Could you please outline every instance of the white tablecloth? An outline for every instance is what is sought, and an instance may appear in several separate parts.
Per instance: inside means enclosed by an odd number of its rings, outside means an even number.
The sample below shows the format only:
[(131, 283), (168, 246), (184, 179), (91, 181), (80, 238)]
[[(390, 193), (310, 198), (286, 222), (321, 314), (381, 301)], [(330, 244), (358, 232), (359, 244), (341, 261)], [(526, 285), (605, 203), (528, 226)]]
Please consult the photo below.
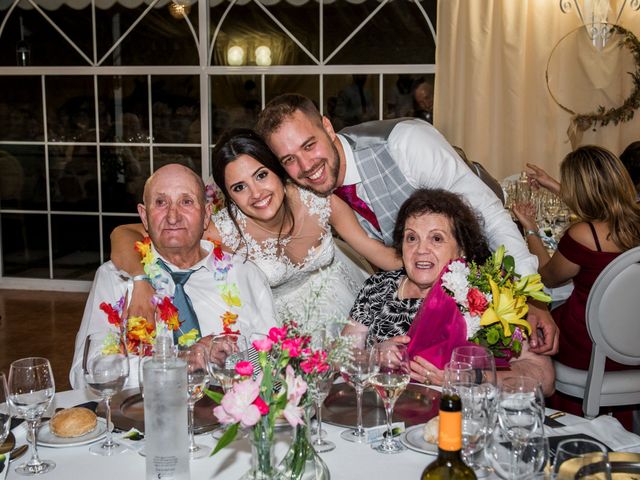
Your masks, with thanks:
[[(350, 480), (360, 478), (378, 478), (411, 479), (418, 478), (424, 467), (432, 461), (435, 457), (409, 450), (395, 455), (387, 455), (374, 452), (369, 445), (351, 443), (340, 439), (341, 427), (323, 424), (329, 439), (338, 445), (334, 451), (321, 454), (334, 480)], [(134, 451), (129, 451), (117, 456), (103, 457), (90, 454), (88, 445), (78, 447), (56, 448), (39, 447), (40, 458), (54, 460), (57, 465), (54, 471), (37, 478), (51, 480), (116, 480), (145, 479), (145, 459)], [(240, 440), (210, 458), (191, 461), (191, 478), (195, 480), (213, 479), (232, 480), (240, 478), (249, 468), (250, 455), (248, 440)], [(569, 428), (558, 429), (557, 435), (562, 434), (583, 432), (598, 438), (615, 448), (618, 444), (610, 443), (620, 436), (619, 423), (614, 419), (597, 419), (591, 422), (579, 417), (567, 415), (558, 419)], [(86, 391), (70, 391), (56, 394), (53, 407), (70, 407), (93, 399)], [(640, 452), (640, 436), (626, 432), (624, 451)], [(15, 466), (27, 460), (30, 452), (9, 466), (7, 480), (25, 479), (14, 472)], [(18, 445), (25, 443), (26, 431), (23, 424), (13, 429)], [(197, 436), (198, 442), (213, 446), (214, 441), (209, 434)], [(280, 458), (287, 448), (284, 441), (276, 445), (276, 457)], [(548, 435), (554, 435), (554, 429), (547, 429)]]

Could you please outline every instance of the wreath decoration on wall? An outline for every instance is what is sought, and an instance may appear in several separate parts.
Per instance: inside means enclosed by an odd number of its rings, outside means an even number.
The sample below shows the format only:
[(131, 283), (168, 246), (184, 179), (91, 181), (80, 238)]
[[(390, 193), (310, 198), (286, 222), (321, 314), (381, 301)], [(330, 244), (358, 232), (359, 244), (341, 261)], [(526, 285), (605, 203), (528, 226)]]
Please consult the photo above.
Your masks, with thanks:
[(548, 90), (555, 103), (563, 109), (574, 116), (572, 122), (578, 131), (585, 131), (591, 127), (595, 130), (597, 126), (605, 126), (612, 122), (615, 125), (622, 122), (627, 122), (633, 118), (636, 109), (640, 108), (640, 40), (630, 31), (618, 25), (611, 25), (611, 30), (621, 34), (622, 38), (619, 43), (620, 48), (625, 47), (632, 53), (635, 63), (635, 71), (631, 72), (626, 72), (632, 77), (634, 86), (631, 93), (623, 102), (620, 106), (607, 109), (603, 105), (598, 106), (595, 112), (580, 114), (561, 104), (552, 93), (549, 83), (549, 64), (555, 50), (562, 41), (574, 31), (563, 37), (554, 47), (548, 59), (545, 75)]

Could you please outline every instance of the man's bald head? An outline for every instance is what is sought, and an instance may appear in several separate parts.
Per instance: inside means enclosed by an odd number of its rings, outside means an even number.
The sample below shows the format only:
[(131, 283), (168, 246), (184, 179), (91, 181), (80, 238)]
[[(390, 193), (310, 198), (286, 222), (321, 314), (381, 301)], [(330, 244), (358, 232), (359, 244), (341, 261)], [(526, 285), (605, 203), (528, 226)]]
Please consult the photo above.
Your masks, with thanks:
[(162, 176), (165, 175), (185, 174), (192, 177), (200, 191), (201, 199), (204, 205), (206, 201), (205, 185), (201, 177), (192, 170), (192, 169), (181, 164), (173, 163), (162, 166), (158, 169), (145, 181), (143, 195), (143, 200), (146, 206), (148, 203), (148, 193), (151, 187), (151, 184), (158, 175)]

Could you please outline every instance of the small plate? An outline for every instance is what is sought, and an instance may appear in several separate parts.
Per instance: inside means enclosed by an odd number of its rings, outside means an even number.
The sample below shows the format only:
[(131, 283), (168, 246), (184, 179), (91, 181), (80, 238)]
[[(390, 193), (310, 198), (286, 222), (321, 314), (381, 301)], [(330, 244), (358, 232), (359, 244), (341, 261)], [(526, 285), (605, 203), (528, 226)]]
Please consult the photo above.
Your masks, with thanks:
[(98, 418), (96, 428), (92, 431), (78, 437), (69, 438), (59, 437), (53, 434), (49, 427), (49, 422), (43, 424), (38, 433), (38, 445), (46, 447), (52, 447), (56, 448), (65, 447), (74, 447), (92, 443), (106, 436), (106, 421), (102, 418)]
[(424, 424), (419, 424), (406, 429), (404, 433), (401, 435), (400, 439), (403, 444), (409, 448), (415, 451), (427, 454), (434, 455), (438, 455), (438, 446), (435, 444), (426, 442), (423, 437)]

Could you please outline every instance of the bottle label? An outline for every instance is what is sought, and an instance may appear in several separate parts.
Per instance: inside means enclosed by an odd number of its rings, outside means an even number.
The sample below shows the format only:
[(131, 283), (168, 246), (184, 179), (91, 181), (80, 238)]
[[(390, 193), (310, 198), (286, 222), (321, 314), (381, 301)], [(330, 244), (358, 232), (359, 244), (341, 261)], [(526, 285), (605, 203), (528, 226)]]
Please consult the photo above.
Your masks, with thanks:
[(459, 451), (462, 447), (462, 440), (461, 436), (462, 430), (462, 413), (459, 411), (451, 412), (440, 410), (439, 417), (439, 430), (438, 445), (440, 449), (448, 451)]

